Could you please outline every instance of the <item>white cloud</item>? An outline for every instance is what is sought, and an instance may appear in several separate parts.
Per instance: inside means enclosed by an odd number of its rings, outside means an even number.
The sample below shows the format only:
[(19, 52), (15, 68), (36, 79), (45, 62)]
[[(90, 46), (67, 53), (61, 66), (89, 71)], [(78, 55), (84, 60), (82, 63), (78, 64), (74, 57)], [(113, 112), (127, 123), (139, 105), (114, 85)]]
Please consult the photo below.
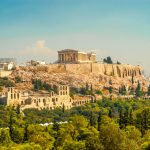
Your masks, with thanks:
[(45, 40), (40, 40), (36, 42), (36, 47), (39, 48), (45, 48)]
[(37, 55), (37, 57), (41, 56), (42, 57), (50, 55), (54, 54), (53, 53), (53, 52), (50, 48), (46, 47), (45, 42), (45, 40), (40, 40), (36, 41), (35, 45), (31, 47), (27, 47), (18, 53), (22, 54), (20, 55), (32, 56), (36, 57)]
[(9, 51), (9, 54), (6, 55), (8, 56), (17, 58), (17, 62), (20, 64), (21, 63), (25, 63), (27, 61), (32, 60), (30, 59), (39, 60), (43, 60), (47, 62), (48, 63), (53, 62), (57, 60), (57, 51), (55, 50), (50, 49), (52, 48), (47, 47), (45, 43), (46, 43), (45, 40), (38, 40), (33, 44), (29, 46), (26, 46), (24, 49), (16, 51)]

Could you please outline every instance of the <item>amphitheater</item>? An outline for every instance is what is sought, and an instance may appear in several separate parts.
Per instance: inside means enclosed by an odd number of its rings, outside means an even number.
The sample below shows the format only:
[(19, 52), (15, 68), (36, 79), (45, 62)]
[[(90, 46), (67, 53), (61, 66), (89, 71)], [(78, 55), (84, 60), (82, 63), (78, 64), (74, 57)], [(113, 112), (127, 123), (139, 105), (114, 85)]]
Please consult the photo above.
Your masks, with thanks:
[(21, 110), (32, 108), (41, 109), (49, 109), (62, 108), (69, 109), (75, 106), (79, 106), (88, 103), (96, 102), (95, 101), (94, 97), (89, 95), (85, 96), (82, 98), (81, 96), (76, 99), (72, 99), (70, 96), (70, 90), (69, 86), (65, 85), (58, 85), (60, 86), (55, 86), (56, 88), (56, 92), (52, 91), (50, 93), (48, 92), (41, 92), (25, 91), (19, 90), (13, 87), (8, 88), (4, 89), (7, 90), (1, 94), (0, 99), (0, 104), (8, 106), (16, 106), (14, 107), (20, 106)]

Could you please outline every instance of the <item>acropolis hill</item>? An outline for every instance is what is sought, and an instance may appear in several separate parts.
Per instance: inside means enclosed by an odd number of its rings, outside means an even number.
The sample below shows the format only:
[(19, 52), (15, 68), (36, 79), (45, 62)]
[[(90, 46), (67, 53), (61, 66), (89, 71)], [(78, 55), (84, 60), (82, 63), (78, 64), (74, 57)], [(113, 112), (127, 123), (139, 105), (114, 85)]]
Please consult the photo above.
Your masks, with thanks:
[(142, 70), (141, 66), (137, 66), (133, 67), (132, 65), (121, 64), (116, 64), (98, 63), (96, 60), (96, 54), (92, 52), (90, 53), (80, 52), (76, 50), (64, 49), (66, 50), (58, 51), (58, 59), (57, 63), (48, 65), (47, 66), (37, 65), (37, 66), (33, 68), (33, 66), (27, 68), (31, 68), (38, 71), (45, 71), (49, 73), (66, 73), (85, 74), (95, 74), (111, 76), (123, 78), (130, 77), (133, 75), (136, 77), (140, 77), (142, 74), (141, 75)]
[[(112, 85), (115, 89), (117, 89), (123, 85), (127, 86), (125, 87), (136, 86), (138, 81), (141, 81), (143, 88), (147, 88), (148, 82), (143, 79), (142, 70), (141, 66), (134, 66), (126, 64), (110, 64), (101, 62), (97, 62), (95, 53), (90, 53), (80, 52), (76, 50), (65, 49), (67, 50), (58, 51), (58, 59), (56, 63), (47, 65), (39, 65), (41, 64), (26, 66), (21, 66), (14, 71), (13, 72), (11, 76), (12, 79), (19, 75), (23, 80), (24, 82), (20, 85), (19, 83), (19, 87), (31, 88), (30, 84), (29, 84), (32, 80), (33, 79), (40, 79), (50, 84), (56, 84), (60, 83), (67, 84), (72, 87), (76, 87), (76, 88), (85, 86), (86, 83), (90, 84), (96, 89), (101, 89), (105, 87), (109, 86), (109, 82), (111, 79)], [(134, 84), (131, 83), (131, 78), (134, 77)]]

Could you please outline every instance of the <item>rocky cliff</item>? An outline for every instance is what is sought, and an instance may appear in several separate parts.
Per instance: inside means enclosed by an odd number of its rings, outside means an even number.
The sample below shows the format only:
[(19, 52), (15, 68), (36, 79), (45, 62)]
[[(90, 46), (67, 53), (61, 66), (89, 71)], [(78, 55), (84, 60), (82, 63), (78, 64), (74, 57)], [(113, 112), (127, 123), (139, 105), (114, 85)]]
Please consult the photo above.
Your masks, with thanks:
[(135, 77), (139, 77), (141, 76), (142, 68), (140, 66), (136, 66), (134, 67), (130, 65), (126, 65), (122, 64), (123, 65), (116, 64), (112, 64), (88, 63), (90, 64), (86, 63), (88, 64), (51, 64), (47, 66), (40, 66), (32, 67), (34, 66), (26, 67), (21, 67), (21, 69), (26, 70), (31, 70), (36, 72), (37, 71), (44, 71), (50, 73), (66, 73), (83, 74), (93, 74), (104, 75), (117, 77), (122, 78), (131, 77), (133, 74)]
[[(142, 68), (140, 66), (136, 66), (134, 67), (130, 65), (106, 64), (95, 63), (89, 64), (91, 63), (87, 64), (52, 64), (45, 66), (33, 66), (19, 67), (11, 74), (10, 78), (15, 79), (16, 76), (20, 76), (22, 78), (23, 82), (17, 84), (18, 88), (27, 89), (31, 89), (32, 87), (32, 79), (40, 79), (50, 84), (67, 84), (71, 86), (76, 88), (85, 86), (87, 82), (88, 83), (90, 84), (96, 89), (103, 89), (103, 87), (109, 87), (110, 85), (110, 79), (112, 84), (111, 86), (115, 89), (117, 89), (121, 86), (124, 85), (127, 87), (135, 87), (137, 86), (137, 82), (140, 81), (142, 86), (146, 90), (149, 83), (148, 82), (144, 80), (143, 76), (141, 73)], [(132, 82), (132, 76), (134, 76), (134, 85)]]

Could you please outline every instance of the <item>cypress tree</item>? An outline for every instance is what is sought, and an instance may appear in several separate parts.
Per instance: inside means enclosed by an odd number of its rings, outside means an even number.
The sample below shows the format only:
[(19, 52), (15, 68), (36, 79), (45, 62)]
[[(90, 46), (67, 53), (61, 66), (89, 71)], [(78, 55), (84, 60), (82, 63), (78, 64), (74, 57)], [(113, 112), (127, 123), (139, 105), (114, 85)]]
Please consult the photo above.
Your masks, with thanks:
[(150, 84), (148, 87), (147, 95), (150, 96)]
[(113, 114), (111, 109), (109, 109), (108, 117), (109, 116), (111, 118), (113, 118)]
[(129, 124), (132, 125), (133, 125), (134, 121), (133, 117), (133, 113), (132, 109), (130, 109), (129, 114)]
[(18, 104), (16, 109), (16, 113), (19, 114), (20, 114), (21, 110), (20, 112), (20, 105)]
[(93, 126), (94, 126), (95, 123), (94, 120), (93, 112), (91, 110), (90, 117), (90, 125)]
[(141, 86), (139, 80), (137, 86), (137, 87), (135, 91), (136, 97), (140, 97), (141, 95)]
[(26, 122), (24, 130), (24, 141), (28, 141), (28, 124)]
[(13, 140), (13, 113), (11, 112), (9, 120), (9, 134), (12, 140)]
[(121, 130), (123, 127), (123, 121), (124, 123), (123, 117), (124, 119), (123, 114), (123, 110), (122, 107), (119, 111), (119, 126)]
[(100, 131), (102, 123), (102, 114), (103, 113), (99, 112), (98, 121), (98, 131)]
[(64, 114), (65, 110), (65, 105), (63, 104), (62, 111)]
[(131, 81), (133, 85), (134, 83), (134, 73), (132, 73), (132, 78)]

